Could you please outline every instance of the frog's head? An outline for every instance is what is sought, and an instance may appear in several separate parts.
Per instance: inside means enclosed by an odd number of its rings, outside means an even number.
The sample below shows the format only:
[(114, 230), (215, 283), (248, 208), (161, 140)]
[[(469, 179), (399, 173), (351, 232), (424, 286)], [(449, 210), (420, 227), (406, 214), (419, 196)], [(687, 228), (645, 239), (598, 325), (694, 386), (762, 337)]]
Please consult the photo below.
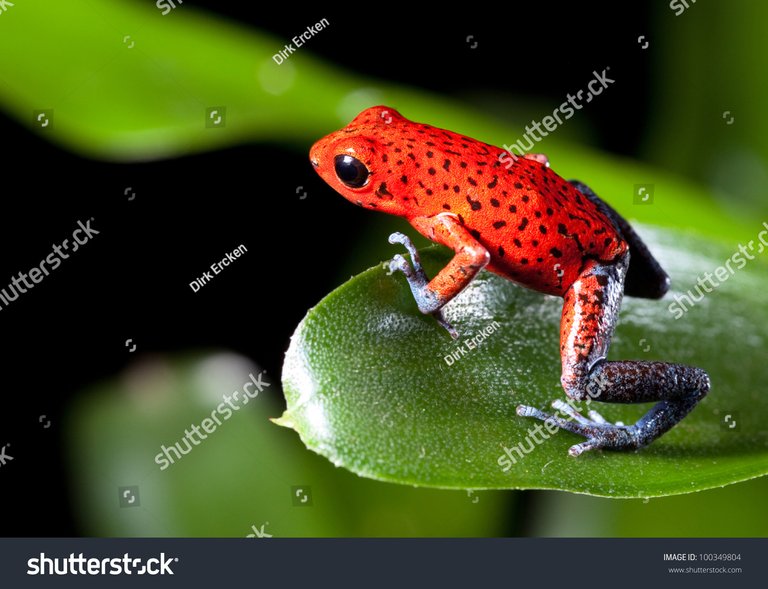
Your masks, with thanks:
[(405, 136), (412, 133), (407, 127), (412, 124), (395, 110), (384, 106), (376, 106), (362, 111), (348, 126), (317, 141), (310, 150), (310, 161), (319, 175), (333, 188), (348, 200), (362, 207), (407, 217), (414, 203), (412, 195), (407, 189), (407, 176), (403, 174), (395, 175), (395, 161), (406, 160)]

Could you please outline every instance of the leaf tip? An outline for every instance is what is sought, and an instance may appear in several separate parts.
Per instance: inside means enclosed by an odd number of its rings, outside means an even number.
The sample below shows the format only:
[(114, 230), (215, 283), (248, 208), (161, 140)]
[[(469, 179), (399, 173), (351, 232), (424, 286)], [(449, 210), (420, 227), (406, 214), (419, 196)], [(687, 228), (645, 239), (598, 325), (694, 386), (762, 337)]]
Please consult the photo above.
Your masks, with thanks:
[(286, 411), (282, 416), (275, 418), (270, 418), (270, 421), (279, 426), (284, 427), (295, 430), (295, 425), (288, 411)]

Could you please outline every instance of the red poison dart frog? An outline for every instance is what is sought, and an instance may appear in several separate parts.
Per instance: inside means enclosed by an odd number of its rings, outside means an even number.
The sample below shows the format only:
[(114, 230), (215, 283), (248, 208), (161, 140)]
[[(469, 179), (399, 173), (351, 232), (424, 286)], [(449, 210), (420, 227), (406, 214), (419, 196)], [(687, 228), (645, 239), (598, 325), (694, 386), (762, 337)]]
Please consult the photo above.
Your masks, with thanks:
[(390, 263), (392, 269), (404, 273), (420, 311), (431, 315), (456, 338), (457, 334), (440, 310), (464, 289), (483, 268), (533, 290), (564, 298), (560, 330), (561, 382), (567, 396), (575, 400), (593, 399), (609, 403), (656, 403), (635, 425), (611, 424), (592, 410), (586, 418), (561, 400), (553, 403), (569, 420), (520, 404), (516, 414), (546, 420), (587, 439), (568, 450), (573, 457), (591, 449), (629, 450), (646, 446), (682, 420), (710, 390), (709, 378), (704, 369), (655, 361), (606, 361), (606, 357), (623, 295), (660, 299), (669, 288), (669, 278), (627, 221), (581, 182), (564, 180), (550, 169), (546, 155), (531, 154), (515, 159), (502, 149), (450, 131), (410, 121), (391, 108), (381, 106), (365, 109), (348, 126), (319, 140), (311, 149), (310, 160), (318, 174), (346, 199), (362, 207), (404, 217), (422, 235), (455, 251), (453, 259), (430, 281), (409, 238), (400, 232), (390, 235), (389, 242), (402, 244), (411, 254), (411, 264), (398, 253)]

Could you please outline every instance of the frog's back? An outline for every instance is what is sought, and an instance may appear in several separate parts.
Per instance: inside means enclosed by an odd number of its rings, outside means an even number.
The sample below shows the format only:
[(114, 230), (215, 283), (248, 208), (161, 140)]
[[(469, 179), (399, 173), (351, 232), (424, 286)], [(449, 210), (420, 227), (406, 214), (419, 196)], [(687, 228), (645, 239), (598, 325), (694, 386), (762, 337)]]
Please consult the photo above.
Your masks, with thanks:
[(407, 189), (402, 198), (412, 198), (418, 206), (412, 208), (409, 217), (452, 212), (491, 253), (490, 270), (534, 289), (553, 294), (562, 294), (577, 277), (586, 259), (612, 260), (627, 248), (613, 224), (587, 197), (544, 164), (527, 158), (512, 159), (503, 149), (451, 131), (411, 121), (383, 107), (377, 107), (363, 112), (350, 126), (357, 129), (369, 125), (371, 139), (381, 146), (378, 156), (388, 167), (387, 185)]
[[(490, 269), (542, 292), (561, 295), (578, 276), (587, 259), (596, 259), (606, 261), (614, 260), (626, 251), (627, 245), (611, 220), (587, 197), (544, 164), (525, 158), (518, 158), (500, 177), (492, 192), (499, 188), (502, 198), (489, 194), (486, 199), (491, 205), (488, 219), (478, 231), (481, 241), (485, 233), (487, 241), (502, 241), (503, 251), (497, 248)], [(504, 225), (499, 222), (503, 219), (494, 219), (494, 201), (499, 201), (499, 209), (506, 209), (508, 216)]]
[(577, 277), (587, 259), (612, 260), (625, 251), (626, 245), (613, 224), (591, 200), (541, 162), (525, 158), (513, 159), (502, 149), (455, 132), (408, 120), (393, 109), (381, 106), (366, 109), (346, 127), (333, 135), (334, 140), (357, 141), (355, 151), (371, 172), (370, 185), (375, 188), (377, 200), (368, 205), (409, 219), (451, 212), (492, 255), (488, 269), (533, 289), (552, 294), (562, 295)]

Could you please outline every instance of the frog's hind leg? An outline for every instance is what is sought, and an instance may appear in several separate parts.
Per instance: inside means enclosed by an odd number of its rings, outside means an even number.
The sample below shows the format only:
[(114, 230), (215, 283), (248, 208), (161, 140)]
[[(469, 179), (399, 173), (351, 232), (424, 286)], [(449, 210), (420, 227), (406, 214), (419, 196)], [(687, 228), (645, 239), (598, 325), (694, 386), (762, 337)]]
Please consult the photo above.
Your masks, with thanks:
[(587, 419), (562, 403), (553, 405), (563, 417), (522, 405), (517, 408), (518, 415), (547, 420), (561, 428), (587, 438), (585, 442), (572, 446), (569, 451), (573, 457), (591, 449), (629, 450), (646, 446), (669, 430), (686, 416), (709, 391), (710, 385), (708, 374), (700, 368), (661, 362), (631, 361), (605, 361), (619, 311), (628, 255), (613, 263), (607, 265), (591, 260), (577, 281), (566, 291), (561, 324), (562, 385), (569, 398), (578, 401), (589, 400), (610, 403), (637, 403), (658, 402), (635, 425), (611, 424), (595, 413)]
[(662, 298), (668, 290), (670, 285), (669, 277), (651, 253), (641, 238), (624, 218), (598, 196), (585, 184), (576, 180), (570, 180), (571, 184), (596, 205), (599, 210), (609, 218), (630, 247), (631, 261), (625, 283), (624, 294), (635, 297), (655, 299)]

